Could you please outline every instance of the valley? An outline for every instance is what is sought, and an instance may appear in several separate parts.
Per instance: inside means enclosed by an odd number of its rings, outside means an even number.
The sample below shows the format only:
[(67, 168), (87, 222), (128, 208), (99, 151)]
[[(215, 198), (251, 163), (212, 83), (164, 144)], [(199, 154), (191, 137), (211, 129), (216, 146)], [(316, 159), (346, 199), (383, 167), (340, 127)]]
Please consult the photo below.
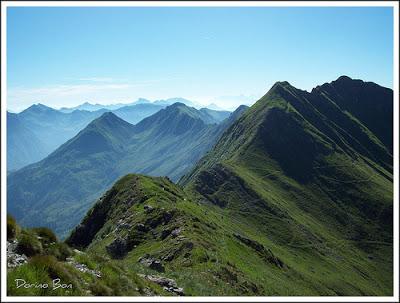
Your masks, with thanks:
[[(250, 108), (241, 106), (227, 118), (218, 120), (207, 113), (181, 103), (174, 103), (133, 125), (109, 112), (103, 114), (44, 159), (8, 175), (8, 211), (22, 227), (10, 219), (10, 226), (17, 230), (8, 238), (16, 243), (16, 254), (26, 253), (19, 243), (28, 236), (35, 239), (39, 232), (31, 227), (44, 226), (53, 229), (66, 254), (51, 252), (48, 243), (37, 244), (38, 249), (24, 262), (9, 272), (9, 293), (23, 295), (33, 294), (28, 290), (14, 289), (11, 279), (18, 275), (28, 278), (46, 264), (40, 275), (50, 283), (54, 267), (73, 284), (73, 291), (59, 289), (59, 295), (208, 296), (387, 296), (393, 295), (393, 91), (373, 83), (342, 76), (334, 81), (316, 87), (309, 92), (294, 87), (285, 81), (275, 83), (269, 91)], [(75, 266), (89, 268), (78, 273)], [(39, 295), (50, 295), (50, 291), (43, 291)]]

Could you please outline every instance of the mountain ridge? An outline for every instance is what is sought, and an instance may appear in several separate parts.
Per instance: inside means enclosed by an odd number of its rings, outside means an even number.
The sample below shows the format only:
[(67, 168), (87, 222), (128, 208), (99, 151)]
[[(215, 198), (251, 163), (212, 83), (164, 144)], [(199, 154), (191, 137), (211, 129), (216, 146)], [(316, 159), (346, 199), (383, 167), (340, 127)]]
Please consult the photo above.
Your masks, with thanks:
[[(62, 145), (47, 157), (39, 162), (25, 167), (8, 175), (8, 199), (11, 213), (24, 225), (33, 226), (40, 220), (41, 224), (53, 228), (58, 234), (66, 232), (76, 224), (95, 198), (121, 176), (130, 172), (144, 173), (152, 175), (168, 175), (175, 180), (190, 169), (195, 163), (212, 145), (221, 133), (225, 124), (206, 124), (202, 119), (204, 114), (193, 108), (189, 108), (183, 104), (177, 104), (168, 109), (162, 110), (145, 119), (136, 125), (132, 125), (110, 112), (103, 113), (101, 117), (94, 120), (74, 137)], [(23, 215), (23, 208), (35, 208), (34, 213), (37, 207), (46, 211), (46, 215), (39, 218)], [(74, 214), (73, 219), (63, 213)], [(63, 211), (57, 208), (63, 204)], [(63, 184), (62, 188), (56, 184)]]
[[(127, 157), (119, 165), (142, 174), (127, 174), (109, 186), (66, 239), (68, 245), (83, 250), (95, 270), (101, 270), (108, 264), (116, 262), (122, 272), (134, 273), (150, 282), (173, 281), (173, 287), (163, 288), (172, 294), (233, 296), (241, 295), (274, 296), (280, 295), (295, 296), (391, 296), (393, 292), (393, 161), (389, 142), (383, 143), (371, 128), (378, 130), (385, 129), (380, 124), (391, 124), (387, 119), (369, 125), (368, 114), (343, 107), (361, 99), (370, 86), (355, 90), (361, 95), (355, 97), (351, 86), (348, 95), (353, 97), (335, 99), (319, 90), (310, 93), (291, 86), (287, 81), (277, 83), (250, 108), (240, 107), (219, 125), (207, 125), (194, 110), (179, 103), (140, 122), (132, 137), (127, 139)], [(168, 170), (164, 165), (174, 160), (169, 151), (176, 149), (191, 157), (198, 148), (211, 143), (203, 138), (218, 133), (210, 150), (175, 184), (167, 177), (143, 176), (156, 167)], [(389, 95), (384, 91), (379, 106), (384, 106), (383, 114), (390, 110)], [(202, 131), (196, 133), (183, 131), (176, 137), (176, 125), (187, 126), (189, 130), (199, 126)], [(141, 170), (129, 166), (141, 161), (152, 163), (151, 167)], [(199, 145), (190, 150), (186, 137), (191, 137)], [(172, 112), (176, 118), (169, 127), (163, 123), (170, 118)], [(157, 158), (156, 147), (161, 147), (163, 159)], [(106, 118), (116, 119), (112, 114), (106, 114)], [(175, 165), (174, 172), (183, 166)]]

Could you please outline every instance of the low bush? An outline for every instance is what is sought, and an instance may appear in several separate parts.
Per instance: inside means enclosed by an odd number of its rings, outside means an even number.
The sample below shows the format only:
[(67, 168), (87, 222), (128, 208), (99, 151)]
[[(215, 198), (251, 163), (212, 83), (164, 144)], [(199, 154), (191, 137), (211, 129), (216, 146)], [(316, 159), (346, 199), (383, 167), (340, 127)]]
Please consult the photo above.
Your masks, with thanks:
[(104, 285), (103, 283), (96, 281), (95, 283), (91, 283), (90, 288), (91, 291), (93, 295), (98, 296), (109, 296), (113, 295), (113, 292), (111, 288)]
[(23, 233), (18, 239), (18, 244), (16, 249), (18, 253), (23, 254), (24, 254), (29, 257), (40, 254), (42, 253), (43, 249), (41, 242), (38, 240), (36, 235), (31, 233)]
[(40, 237), (41, 237), (42, 242), (47, 243), (47, 244), (50, 243), (57, 242), (57, 238), (53, 231), (46, 227), (39, 227), (35, 228), (32, 228), (31, 231), (35, 233)]
[(16, 221), (11, 215), (7, 215), (7, 239), (14, 239), (17, 235), (18, 227)]
[(74, 260), (78, 262), (84, 264), (90, 269), (96, 269), (96, 262), (95, 262), (85, 253), (80, 253), (82, 254), (78, 254), (74, 255)]
[[(72, 284), (71, 293), (80, 293), (82, 290), (77, 280), (76, 275), (73, 271), (73, 268), (58, 261), (54, 256), (44, 255), (37, 255), (32, 257), (29, 263), (29, 265), (37, 270), (46, 272), (49, 278), (53, 280), (60, 279), (60, 283), (65, 284)], [(64, 290), (60, 289), (61, 292), (64, 292)]]
[(61, 261), (65, 261), (67, 257), (71, 256), (72, 255), (72, 251), (68, 245), (62, 242), (57, 242), (59, 243), (53, 243), (49, 244), (47, 248), (45, 249), (45, 253), (49, 255), (52, 255)]
[[(38, 255), (31, 258), (29, 262), (7, 273), (7, 294), (14, 296), (64, 296), (68, 295), (81, 296), (85, 294), (80, 285), (79, 278), (80, 273), (70, 266), (57, 261), (56, 257), (45, 255)], [(25, 281), (29, 284), (34, 285), (40, 285), (37, 287), (31, 287), (27, 288), (23, 287), (17, 287), (16, 282)], [(48, 287), (40, 287), (40, 286), (47, 283)], [(57, 287), (60, 285), (68, 285), (68, 287)]]

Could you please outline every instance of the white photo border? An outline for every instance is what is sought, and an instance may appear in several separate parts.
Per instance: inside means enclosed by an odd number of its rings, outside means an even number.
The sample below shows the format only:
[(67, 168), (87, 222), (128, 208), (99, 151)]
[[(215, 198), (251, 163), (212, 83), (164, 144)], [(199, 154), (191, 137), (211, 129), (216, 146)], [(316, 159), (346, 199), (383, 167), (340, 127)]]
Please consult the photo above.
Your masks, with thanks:
[[(1, 1), (1, 8), (1, 190), (1, 302), (155, 302), (277, 302), (399, 302), (399, 57), (399, 3), (395, 1)], [(19, 297), (7, 296), (6, 225), (6, 185), (7, 180), (6, 165), (6, 110), (7, 88), (7, 55), (6, 51), (7, 33), (7, 7), (43, 7), (51, 7), (178, 7), (393, 7), (393, 86), (394, 97), (393, 116), (394, 137), (393, 154), (393, 184), (394, 188), (393, 213), (393, 296), (383, 297), (360, 296), (354, 297), (345, 296), (337, 297), (318, 297), (296, 296), (286, 297), (282, 296), (254, 297), (143, 297), (56, 297), (52, 296), (42, 297)]]

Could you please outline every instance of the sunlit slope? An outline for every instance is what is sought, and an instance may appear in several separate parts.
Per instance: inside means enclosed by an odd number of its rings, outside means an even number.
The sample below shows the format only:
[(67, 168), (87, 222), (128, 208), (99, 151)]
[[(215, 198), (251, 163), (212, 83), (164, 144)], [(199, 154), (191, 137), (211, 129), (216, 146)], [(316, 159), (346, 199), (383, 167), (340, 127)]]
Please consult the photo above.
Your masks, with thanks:
[(294, 88), (285, 81), (277, 84), (226, 131), (213, 150), (199, 163), (194, 171), (182, 179), (181, 183), (201, 200), (217, 205), (234, 221), (245, 222), (255, 238), (281, 252), (280, 257), (307, 278), (319, 283), (339, 294), (390, 294), (392, 286), (392, 254), (392, 214), (393, 210), (392, 157), (387, 148), (372, 132), (349, 112), (343, 110), (334, 101), (316, 93), (311, 94)]

